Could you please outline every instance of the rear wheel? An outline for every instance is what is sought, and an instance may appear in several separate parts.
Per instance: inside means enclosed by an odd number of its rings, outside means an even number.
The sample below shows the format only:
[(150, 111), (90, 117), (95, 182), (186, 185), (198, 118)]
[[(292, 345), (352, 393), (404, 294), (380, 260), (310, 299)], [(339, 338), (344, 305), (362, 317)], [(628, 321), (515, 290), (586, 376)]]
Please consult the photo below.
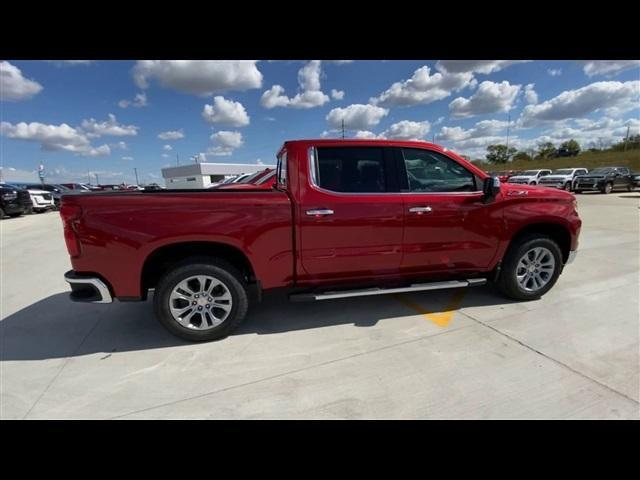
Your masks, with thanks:
[(538, 235), (528, 235), (518, 240), (511, 245), (504, 259), (497, 283), (498, 289), (507, 296), (519, 300), (533, 300), (539, 298), (551, 289), (556, 282), (562, 270), (562, 253), (557, 243), (550, 237)]
[(245, 318), (249, 304), (245, 280), (240, 272), (228, 263), (216, 258), (199, 257), (186, 260), (166, 273), (159, 281), (154, 293), (154, 309), (156, 316), (162, 325), (175, 335), (189, 341), (198, 342), (212, 341), (228, 336)]

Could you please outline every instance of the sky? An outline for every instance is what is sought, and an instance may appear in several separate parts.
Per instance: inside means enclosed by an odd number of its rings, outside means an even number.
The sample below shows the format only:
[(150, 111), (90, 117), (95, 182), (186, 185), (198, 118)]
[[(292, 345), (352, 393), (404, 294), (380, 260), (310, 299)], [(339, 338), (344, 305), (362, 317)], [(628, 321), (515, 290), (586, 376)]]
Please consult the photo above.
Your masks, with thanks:
[(433, 141), (471, 159), (484, 158), (488, 144), (503, 143), (530, 152), (541, 142), (550, 141), (557, 145), (573, 137), (585, 148), (606, 146), (624, 139), (628, 127), (631, 135), (640, 133), (640, 60), (590, 61), (419, 60), (200, 61), (26, 61), (0, 60), (0, 159), (3, 181), (38, 181), (38, 165), (44, 164), (46, 182), (75, 182), (108, 183), (135, 183), (135, 167), (139, 183), (162, 182), (161, 168), (195, 161), (275, 164), (275, 155), (285, 140), (341, 137), (343, 120), (346, 137), (414, 139)]

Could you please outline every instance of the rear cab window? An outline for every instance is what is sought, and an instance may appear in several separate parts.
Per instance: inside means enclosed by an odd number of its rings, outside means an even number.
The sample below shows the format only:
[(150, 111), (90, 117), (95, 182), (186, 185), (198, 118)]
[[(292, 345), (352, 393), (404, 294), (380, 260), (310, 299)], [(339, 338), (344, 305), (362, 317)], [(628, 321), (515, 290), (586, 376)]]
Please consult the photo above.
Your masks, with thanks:
[(378, 147), (319, 147), (311, 152), (312, 158), (311, 171), (312, 183), (319, 188), (333, 192), (344, 193), (382, 193), (388, 191), (387, 173), (385, 166), (385, 156), (382, 148)]

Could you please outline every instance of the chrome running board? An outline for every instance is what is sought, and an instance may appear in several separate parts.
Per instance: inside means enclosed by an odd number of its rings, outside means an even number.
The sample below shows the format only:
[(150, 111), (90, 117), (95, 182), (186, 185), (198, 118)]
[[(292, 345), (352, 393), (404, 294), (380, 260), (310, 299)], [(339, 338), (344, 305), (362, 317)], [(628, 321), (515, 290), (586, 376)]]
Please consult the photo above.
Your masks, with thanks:
[(364, 296), (423, 291), (478, 286), (486, 284), (487, 280), (483, 278), (477, 279), (468, 279), (461, 281), (446, 281), (417, 284), (412, 285), (408, 287), (394, 288), (376, 288), (353, 290), (335, 291), (331, 291), (315, 293), (305, 293), (293, 294), (288, 297), (292, 301), (314, 301)]

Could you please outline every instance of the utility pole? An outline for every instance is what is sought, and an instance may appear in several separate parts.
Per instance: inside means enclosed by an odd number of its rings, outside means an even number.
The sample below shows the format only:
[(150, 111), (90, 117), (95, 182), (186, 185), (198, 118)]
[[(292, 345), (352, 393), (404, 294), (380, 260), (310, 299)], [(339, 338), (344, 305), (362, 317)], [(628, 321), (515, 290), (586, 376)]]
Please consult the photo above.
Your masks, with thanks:
[(342, 119), (342, 139), (346, 138), (345, 137), (345, 134), (344, 119)]
[(630, 125), (628, 125), (626, 137), (625, 138), (624, 151), (626, 151), (627, 147), (627, 145), (629, 137), (630, 129)]
[(91, 183), (90, 176), (90, 172), (88, 169), (87, 173), (88, 177), (88, 182), (89, 186)]
[(99, 185), (100, 185), (99, 179), (97, 173), (94, 173), (94, 174), (96, 178), (96, 184)]
[(507, 152), (507, 156), (508, 154), (509, 143), (510, 125), (510, 113), (509, 111), (508, 119), (507, 134), (506, 142)]
[(135, 176), (136, 180), (136, 185), (139, 185), (138, 175), (137, 172), (137, 168), (134, 167)]

